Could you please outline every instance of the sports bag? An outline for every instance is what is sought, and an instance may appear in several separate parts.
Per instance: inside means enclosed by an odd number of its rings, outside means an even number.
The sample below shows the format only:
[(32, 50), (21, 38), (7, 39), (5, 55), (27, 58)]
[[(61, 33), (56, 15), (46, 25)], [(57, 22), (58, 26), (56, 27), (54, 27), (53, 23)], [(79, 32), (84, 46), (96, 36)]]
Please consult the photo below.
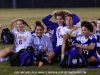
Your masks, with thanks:
[(14, 37), (10, 30), (8, 28), (4, 28), (2, 31), (1, 36), (1, 43), (6, 44), (14, 44)]
[(83, 54), (78, 53), (78, 48), (74, 45), (72, 46), (71, 47), (69, 51), (65, 53), (64, 59), (61, 65), (59, 65), (63, 68), (83, 68), (87, 67), (87, 64), (83, 56), (81, 55)]
[(10, 59), (10, 65), (13, 66), (31, 66), (33, 64), (34, 60), (34, 51), (29, 49), (21, 49), (20, 51), (15, 54), (11, 57), (10, 57), (9, 61)]

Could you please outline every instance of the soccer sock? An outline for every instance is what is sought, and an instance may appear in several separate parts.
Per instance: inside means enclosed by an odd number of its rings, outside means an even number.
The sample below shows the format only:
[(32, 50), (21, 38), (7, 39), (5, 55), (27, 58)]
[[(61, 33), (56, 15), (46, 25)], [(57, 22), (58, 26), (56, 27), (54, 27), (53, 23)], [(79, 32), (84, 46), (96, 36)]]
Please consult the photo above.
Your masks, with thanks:
[(47, 63), (48, 59), (49, 58), (43, 57), (43, 59), (42, 57), (40, 61), (44, 63), (45, 65)]

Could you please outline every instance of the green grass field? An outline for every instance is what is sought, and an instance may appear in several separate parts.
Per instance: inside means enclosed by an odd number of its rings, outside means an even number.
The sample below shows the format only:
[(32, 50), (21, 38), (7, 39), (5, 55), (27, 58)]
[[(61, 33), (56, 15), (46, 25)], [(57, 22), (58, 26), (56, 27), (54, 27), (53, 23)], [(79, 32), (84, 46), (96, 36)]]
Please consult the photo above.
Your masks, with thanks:
[[(0, 34), (3, 28), (8, 27), (9, 29), (9, 23), (12, 19), (19, 18), (23, 18), (29, 25), (33, 25), (33, 26), (35, 25), (35, 21), (37, 21), (37, 20), (41, 21), (42, 18), (47, 15), (52, 13), (55, 10), (60, 10), (65, 9), (63, 10), (68, 10), (76, 14), (80, 17), (81, 21), (86, 20), (95, 20), (99, 18), (100, 18), (100, 8), (61, 8), (63, 9), (59, 8), (50, 8), (46, 9), (40, 8), (41, 9), (37, 8), (39, 9), (0, 9), (0, 23), (3, 25), (2, 28), (1, 30), (0, 28)], [(57, 64), (52, 65), (48, 65), (41, 67), (32, 66), (28, 67), (13, 67), (9, 66), (9, 62), (3, 62), (1, 63), (0, 64), (0, 75), (100, 75), (100, 69), (85, 69), (87, 68), (83, 69), (64, 69), (60, 68)], [(1, 43), (0, 48), (1, 50), (7, 47), (13, 48), (12, 47), (12, 45), (2, 45)], [(53, 18), (50, 20), (55, 21), (55, 19)]]

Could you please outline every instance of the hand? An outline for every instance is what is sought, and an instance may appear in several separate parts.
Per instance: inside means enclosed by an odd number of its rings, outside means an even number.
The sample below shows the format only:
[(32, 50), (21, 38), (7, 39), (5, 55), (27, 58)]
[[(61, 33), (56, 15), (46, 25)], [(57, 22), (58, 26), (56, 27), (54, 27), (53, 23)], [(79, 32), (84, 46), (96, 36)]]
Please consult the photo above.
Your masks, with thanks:
[(44, 23), (43, 27), (44, 25), (44, 33), (47, 33), (47, 27)]
[(66, 34), (62, 35), (63, 40), (65, 41), (71, 36), (69, 34)]
[(32, 31), (35, 31), (34, 27), (32, 26), (30, 27)]
[(80, 44), (76, 44), (76, 47), (81, 48), (81, 45)]
[(59, 10), (55, 10), (52, 14), (52, 16), (56, 14)]
[(48, 51), (48, 47), (44, 47), (44, 51), (48, 52), (46, 51)]

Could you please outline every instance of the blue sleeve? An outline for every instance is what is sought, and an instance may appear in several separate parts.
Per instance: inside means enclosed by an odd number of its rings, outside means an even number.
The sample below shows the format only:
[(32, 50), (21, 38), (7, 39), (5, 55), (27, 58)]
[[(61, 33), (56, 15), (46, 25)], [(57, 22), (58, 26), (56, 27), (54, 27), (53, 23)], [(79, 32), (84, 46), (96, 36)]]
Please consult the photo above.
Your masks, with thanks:
[(77, 23), (81, 20), (79, 18), (76, 14), (72, 14), (73, 18), (73, 24), (71, 25), (76, 25), (76, 23)]
[(93, 43), (97, 44), (97, 40), (94, 38), (90, 41)]
[(52, 16), (51, 14), (47, 16), (42, 19), (42, 21), (46, 26), (52, 30), (53, 30), (53, 29), (58, 27), (58, 24), (53, 22), (49, 21)]
[(77, 40), (74, 40), (74, 44), (79, 43)]
[(79, 36), (74, 40), (74, 44), (79, 43), (80, 45)]

